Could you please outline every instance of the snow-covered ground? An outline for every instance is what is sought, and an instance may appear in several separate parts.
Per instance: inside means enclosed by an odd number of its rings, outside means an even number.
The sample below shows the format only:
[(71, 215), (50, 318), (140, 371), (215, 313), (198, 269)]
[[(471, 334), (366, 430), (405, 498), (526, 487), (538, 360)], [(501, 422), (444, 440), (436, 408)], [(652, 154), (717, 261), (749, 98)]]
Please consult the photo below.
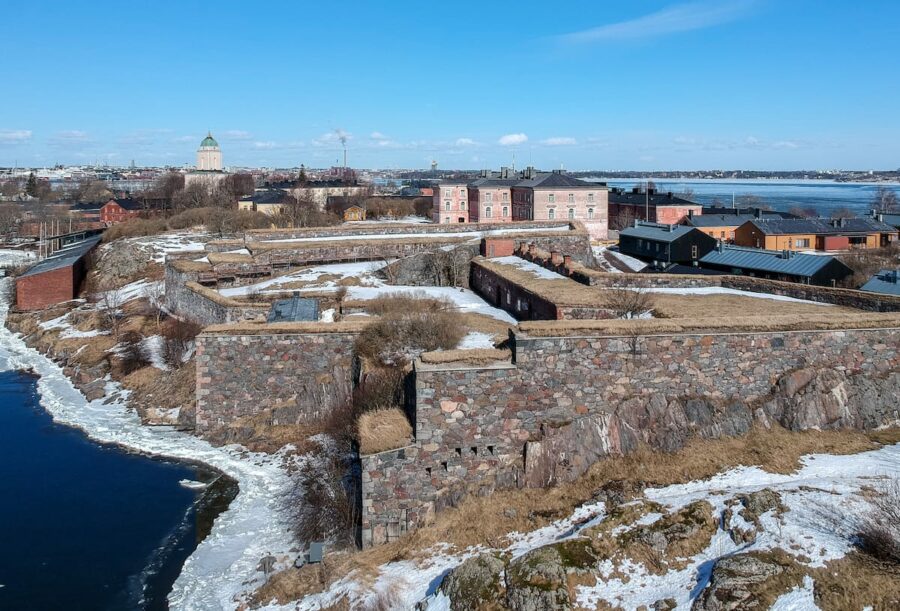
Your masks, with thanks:
[(159, 263), (164, 262), (166, 254), (184, 252), (205, 251), (205, 242), (210, 239), (208, 233), (194, 230), (180, 230), (157, 235), (124, 239), (127, 241), (150, 250), (152, 261)]
[(767, 293), (755, 292), (719, 287), (695, 287), (693, 288), (652, 288), (644, 289), (648, 292), (655, 293), (685, 295), (707, 295), (720, 294), (773, 300), (823, 306), (830, 308), (831, 304)]
[(417, 286), (392, 286), (362, 287), (349, 287), (346, 299), (353, 301), (362, 301), (374, 299), (380, 296), (402, 293), (423, 294), (430, 297), (447, 298), (453, 302), (462, 313), (481, 313), (511, 324), (517, 324), (516, 320), (503, 310), (491, 306), (472, 291), (468, 289), (449, 287)]
[(342, 223), (345, 226), (369, 225), (374, 224), (378, 225), (381, 224), (430, 224), (434, 223), (431, 219), (419, 216), (414, 216), (410, 215), (394, 219), (392, 218), (387, 218), (357, 221), (350, 221)]
[(647, 263), (625, 254), (619, 252), (617, 248), (611, 248), (602, 246), (592, 246), (592, 250), (595, 258), (605, 270), (614, 273), (621, 273), (621, 270), (609, 263), (605, 257), (606, 255), (614, 257), (628, 268), (634, 272), (639, 272), (647, 267)]
[[(802, 458), (802, 467), (792, 475), (773, 474), (754, 467), (741, 467), (724, 472), (709, 479), (644, 491), (647, 498), (675, 511), (699, 499), (709, 502), (720, 515), (735, 494), (755, 492), (767, 488), (775, 490), (788, 510), (778, 518), (770, 511), (759, 518), (763, 529), (752, 543), (739, 545), (720, 527), (705, 550), (690, 559), (684, 569), (670, 571), (663, 575), (654, 575), (642, 565), (627, 561), (619, 565), (617, 574), (611, 563), (600, 563), (597, 568), (598, 582), (595, 586), (577, 586), (577, 603), (584, 608), (594, 608), (601, 600), (626, 609), (634, 609), (670, 597), (676, 600), (678, 609), (687, 609), (707, 584), (714, 560), (736, 552), (781, 548), (811, 567), (819, 567), (826, 561), (843, 557), (850, 549), (850, 542), (821, 517), (829, 511), (845, 514), (865, 511), (868, 503), (860, 493), (864, 487), (876, 487), (887, 477), (895, 477), (900, 470), (900, 448), (899, 444), (860, 454), (842, 456), (812, 455)], [(378, 592), (391, 592), (395, 595), (393, 609), (409, 609), (428, 596), (428, 611), (449, 610), (447, 597), (433, 595), (445, 573), (465, 560), (489, 548), (481, 546), (451, 552), (444, 544), (427, 551), (423, 558), (393, 562), (382, 565), (374, 586), (365, 587), (350, 575), (336, 582), (324, 593), (310, 597), (288, 608), (313, 611), (346, 595), (360, 605), (373, 600)], [(495, 551), (503, 551), (517, 557), (536, 547), (578, 536), (584, 530), (601, 523), (605, 516), (603, 501), (582, 505), (569, 517), (532, 532), (512, 535), (508, 545)], [(813, 611), (812, 580), (807, 578), (802, 586), (782, 595), (774, 608), (783, 611)], [(649, 524), (662, 516), (657, 513), (644, 516), (639, 522)]]
[(538, 279), (559, 280), (565, 277), (532, 262), (531, 262), (517, 256), (508, 256), (490, 259), (490, 261), (497, 264), (513, 266), (521, 270), (529, 273)]
[(283, 457), (246, 452), (238, 446), (214, 447), (207, 442), (188, 434), (159, 427), (143, 427), (137, 414), (125, 408), (126, 393), (110, 381), (108, 389), (113, 401), (104, 399), (88, 402), (64, 375), (60, 367), (25, 345), (23, 341), (4, 327), (7, 303), (0, 303), (0, 370), (32, 369), (41, 376), (38, 385), (42, 405), (57, 422), (81, 429), (91, 438), (101, 442), (112, 443), (146, 453), (202, 462), (220, 470), (238, 481), (240, 491), (227, 510), (217, 518), (209, 535), (187, 560), (169, 596), (170, 609), (213, 610), (236, 609), (235, 596), (253, 589), (265, 578), (259, 570), (259, 560), (270, 553), (277, 558), (280, 567), (293, 561), (295, 541), (290, 531), (282, 497), (292, 484), (281, 465)]
[(474, 331), (470, 331), (460, 342), (457, 346), (457, 349), (463, 349), (468, 350), (473, 349), (494, 348), (493, 336), (491, 334)]
[(469, 231), (438, 233), (417, 233), (369, 234), (299, 238), (289, 238), (269, 240), (263, 240), (267, 243), (292, 242), (309, 242), (343, 240), (369, 240), (415, 238), (431, 237), (448, 238), (455, 238), (459, 237), (477, 239), (488, 236), (501, 235), (509, 233), (529, 233), (566, 232), (570, 230), (567, 224), (559, 227), (545, 228), (520, 228), (514, 227), (485, 231)]
[[(337, 288), (340, 280), (357, 277), (362, 285), (371, 286), (382, 286), (383, 282), (373, 274), (389, 262), (379, 261), (361, 262), (319, 265), (302, 269), (292, 273), (270, 279), (250, 285), (220, 289), (220, 293), (225, 296), (232, 297), (251, 294), (257, 292), (280, 292), (280, 285), (297, 282), (311, 283), (306, 287), (294, 290), (307, 291), (329, 290)], [(339, 276), (332, 278), (318, 282), (319, 277)]]

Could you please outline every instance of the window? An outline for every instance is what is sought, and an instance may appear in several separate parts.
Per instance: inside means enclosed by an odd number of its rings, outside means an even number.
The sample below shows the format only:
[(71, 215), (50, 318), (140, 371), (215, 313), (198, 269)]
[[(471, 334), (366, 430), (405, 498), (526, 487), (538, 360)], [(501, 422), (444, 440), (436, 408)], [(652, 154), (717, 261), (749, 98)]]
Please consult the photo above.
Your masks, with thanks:
[(549, 209), (548, 210), (548, 219), (553, 220), (555, 219), (555, 209), (551, 208)]
[(502, 211), (502, 216), (505, 217), (503, 218), (508, 217), (508, 208), (507, 206), (503, 206)]
[(698, 245), (695, 244), (691, 246), (691, 255), (692, 259), (697, 259), (698, 257)]
[(445, 223), (450, 223), (450, 217), (445, 217)]
[(552, 193), (548, 195), (548, 202), (551, 203), (555, 203), (555, 194)]
[(485, 209), (485, 218), (492, 218), (492, 207), (490, 206), (486, 206)]
[(593, 219), (594, 217), (594, 210), (593, 208), (589, 208), (587, 212), (588, 214), (588, 219)]
[(588, 202), (594, 203), (594, 193), (589, 193), (588, 196)]
[(466, 208), (466, 203), (462, 201), (460, 201), (459, 205), (459, 209), (461, 210), (465, 210)]
[(574, 220), (575, 218), (575, 209), (573, 208), (569, 208), (568, 211), (568, 217), (570, 220)]
[(451, 209), (451, 203), (450, 201), (446, 201), (445, 204), (445, 210), (448, 211)]
[(494, 193), (486, 193), (484, 199), (485, 202), (492, 202), (493, 194)]
[(721, 231), (721, 238), (725, 239), (725, 231)]
[(465, 197), (465, 189), (460, 189), (460, 197)]
[(502, 200), (503, 202), (507, 202), (508, 200), (508, 194), (507, 192), (503, 192), (502, 195)]
[(810, 244), (810, 240), (808, 239), (796, 239), (796, 247), (799, 248), (808, 248)]
[(575, 198), (573, 193), (569, 193), (568, 196), (568, 203), (573, 203), (575, 202)]

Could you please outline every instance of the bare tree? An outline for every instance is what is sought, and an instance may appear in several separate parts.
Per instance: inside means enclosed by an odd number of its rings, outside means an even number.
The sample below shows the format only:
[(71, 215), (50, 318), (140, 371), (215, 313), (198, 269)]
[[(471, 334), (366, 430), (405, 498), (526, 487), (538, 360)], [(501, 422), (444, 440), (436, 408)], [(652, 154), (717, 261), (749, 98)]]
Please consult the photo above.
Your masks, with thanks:
[(879, 185), (874, 196), (873, 203), (875, 209), (881, 211), (893, 211), (900, 208), (900, 204), (898, 201), (897, 191), (888, 187), (880, 186)]
[(100, 293), (98, 302), (100, 314), (105, 327), (111, 331), (118, 341), (121, 321), (120, 316), (120, 309), (124, 301), (124, 295), (120, 287), (118, 288), (109, 286)]
[(653, 309), (653, 301), (652, 296), (646, 289), (640, 288), (617, 288), (604, 290), (604, 297), (603, 306), (611, 311), (619, 318), (631, 319), (641, 315)]
[(150, 282), (144, 289), (144, 294), (153, 309), (157, 331), (159, 331), (164, 312), (165, 288), (163, 282)]
[(832, 219), (849, 218), (856, 218), (856, 213), (852, 210), (846, 207), (840, 207), (831, 211), (830, 215)]
[(4, 235), (12, 232), (18, 225), (21, 219), (22, 212), (19, 206), (15, 204), (0, 204), (0, 235)]

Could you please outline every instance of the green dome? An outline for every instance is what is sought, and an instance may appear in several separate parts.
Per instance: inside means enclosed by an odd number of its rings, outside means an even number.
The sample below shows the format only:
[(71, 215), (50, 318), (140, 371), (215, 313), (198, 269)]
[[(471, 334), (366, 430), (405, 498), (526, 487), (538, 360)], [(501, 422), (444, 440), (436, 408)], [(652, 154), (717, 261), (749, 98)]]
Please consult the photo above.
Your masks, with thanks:
[(201, 147), (217, 147), (219, 146), (216, 140), (212, 137), (210, 132), (201, 143)]

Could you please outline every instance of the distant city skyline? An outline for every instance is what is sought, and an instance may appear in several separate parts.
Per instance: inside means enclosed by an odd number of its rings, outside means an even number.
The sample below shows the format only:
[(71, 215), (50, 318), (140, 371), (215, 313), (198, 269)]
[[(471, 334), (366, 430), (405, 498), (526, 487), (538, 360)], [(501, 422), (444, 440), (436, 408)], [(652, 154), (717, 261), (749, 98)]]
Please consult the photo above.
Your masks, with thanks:
[(543, 3), (455, 3), (453, 8), (410, 1), (392, 2), (389, 9), (366, 2), (304, 6), (284, 2), (264, 6), (225, 1), (216, 4), (160, 2), (151, 7), (102, 1), (85, 4), (39, 1), (5, 8), (10, 27), (0, 42), (0, 53), (14, 69), (0, 105), (0, 166), (104, 163), (178, 166), (193, 163), (200, 143), (209, 130), (220, 143), (225, 166), (322, 167), (342, 164), (342, 139), (347, 143), (349, 165), (370, 168), (428, 168), (434, 159), (440, 168), (482, 168), (509, 165), (578, 170), (781, 169), (894, 169), (900, 166), (900, 129), (896, 110), (900, 84), (894, 76), (900, 51), (900, 4), (886, 0), (861, 3), (761, 0), (592, 2), (579, 0), (549, 9)]

